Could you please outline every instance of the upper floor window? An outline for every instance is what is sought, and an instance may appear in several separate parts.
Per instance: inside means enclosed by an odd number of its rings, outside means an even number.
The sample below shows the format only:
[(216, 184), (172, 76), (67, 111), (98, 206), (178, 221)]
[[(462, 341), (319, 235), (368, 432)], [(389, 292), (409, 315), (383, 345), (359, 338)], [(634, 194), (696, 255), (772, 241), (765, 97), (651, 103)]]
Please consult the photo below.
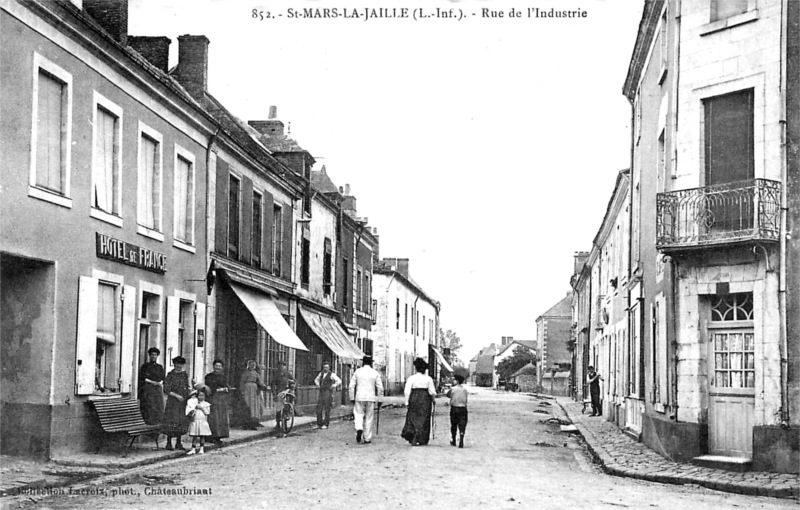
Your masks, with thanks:
[(261, 268), (262, 250), (262, 208), (263, 198), (261, 193), (254, 191), (253, 196), (252, 219), (252, 238), (251, 263), (254, 267)]
[(329, 296), (331, 294), (332, 284), (332, 244), (330, 239), (325, 238), (324, 243), (323, 277), (323, 292), (325, 296)]
[(70, 194), (71, 117), (72, 89), (72, 76), (61, 68), (34, 52), (34, 81), (31, 156), (30, 195), (67, 207), (71, 207)]
[(356, 301), (355, 308), (358, 312), (363, 310), (363, 298), (362, 291), (363, 287), (362, 278), (362, 270), (360, 267), (357, 269), (356, 292)]
[(308, 230), (304, 228), (301, 249), (301, 286), (308, 288), (310, 281), (310, 234)]
[(396, 329), (399, 330), (400, 328), (400, 319), (401, 315), (400, 308), (400, 301), (398, 297), (396, 300)]
[(705, 127), (705, 168), (706, 186), (710, 185), (754, 179), (754, 95), (753, 88), (728, 94), (709, 98), (703, 101)]
[(350, 301), (350, 285), (352, 276), (349, 270), (349, 261), (347, 258), (343, 258), (342, 263), (342, 271), (343, 275), (342, 284), (342, 290), (343, 294), (342, 299), (342, 304), (344, 309), (348, 308)]
[(139, 127), (138, 196), (137, 218), (138, 224), (151, 232), (162, 233), (162, 151), (163, 139), (161, 134), (140, 122)]
[(91, 208), (119, 217), (121, 213), (121, 143), (122, 109), (99, 94), (95, 91), (94, 96), (95, 107), (94, 112), (93, 134), (94, 138), (92, 168), (92, 185)]
[(277, 204), (273, 204), (272, 244), (272, 270), (274, 275), (281, 275), (281, 266), (283, 239), (283, 216), (282, 214), (283, 210), (281, 206)]
[(716, 21), (728, 18), (748, 11), (749, 3), (753, 0), (711, 0), (711, 21)]
[(194, 225), (195, 219), (195, 172), (194, 155), (176, 144), (175, 149), (175, 194), (174, 198), (175, 218), (174, 236), (175, 240), (193, 247), (195, 243)]
[(229, 181), (228, 241), (228, 257), (237, 258), (239, 253), (239, 247), (240, 203), (240, 180), (234, 176), (230, 174)]

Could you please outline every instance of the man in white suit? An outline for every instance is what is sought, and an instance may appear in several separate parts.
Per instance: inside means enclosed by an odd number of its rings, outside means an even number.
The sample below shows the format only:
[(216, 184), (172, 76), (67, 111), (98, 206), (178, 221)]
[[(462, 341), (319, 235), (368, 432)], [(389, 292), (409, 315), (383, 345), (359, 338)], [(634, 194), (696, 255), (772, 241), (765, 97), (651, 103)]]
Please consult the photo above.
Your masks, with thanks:
[(383, 396), (383, 384), (379, 373), (372, 367), (373, 361), (372, 356), (364, 356), (362, 366), (354, 372), (351, 378), (349, 389), (349, 396), (354, 405), (354, 424), (356, 432), (356, 440), (358, 444), (363, 440), (365, 444), (371, 443), (374, 418), (378, 398)]

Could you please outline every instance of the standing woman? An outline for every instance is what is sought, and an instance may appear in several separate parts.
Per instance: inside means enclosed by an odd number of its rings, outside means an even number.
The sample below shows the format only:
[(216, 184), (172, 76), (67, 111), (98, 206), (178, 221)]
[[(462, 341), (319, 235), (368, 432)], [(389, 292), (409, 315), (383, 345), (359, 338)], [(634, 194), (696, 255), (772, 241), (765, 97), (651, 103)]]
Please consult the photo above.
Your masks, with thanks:
[(145, 423), (149, 425), (153, 425), (161, 423), (164, 413), (164, 399), (163, 384), (165, 376), (164, 367), (156, 362), (160, 353), (159, 349), (155, 347), (151, 347), (148, 351), (149, 361), (143, 364), (139, 372), (138, 379), (138, 395), (142, 417)]
[(186, 403), (190, 390), (188, 375), (185, 371), (186, 360), (181, 356), (176, 356), (172, 361), (174, 368), (167, 376), (164, 385), (164, 391), (167, 395), (167, 402), (164, 417), (164, 425), (167, 438), (166, 450), (173, 450), (172, 437), (176, 437), (175, 449), (184, 450), (180, 437), (188, 432), (188, 420), (185, 413)]
[(227, 377), (223, 374), (224, 366), (222, 360), (216, 359), (213, 363), (213, 373), (207, 374), (204, 380), (205, 384), (210, 388), (211, 392), (209, 400), (211, 404), (211, 413), (208, 420), (211, 430), (211, 440), (218, 445), (222, 445), (222, 438), (229, 437), (230, 428), (228, 412), (229, 412), (229, 393), (233, 388), (229, 388)]
[(430, 435), (431, 415), (433, 400), (436, 395), (435, 385), (431, 377), (425, 374), (429, 364), (421, 358), (415, 358), (414, 365), (417, 373), (408, 378), (405, 385), (405, 404), (408, 408), (406, 420), (401, 436), (414, 446), (428, 444)]
[(240, 378), (240, 383), (239, 388), (242, 398), (248, 409), (249, 414), (245, 428), (254, 430), (261, 425), (260, 420), (263, 414), (263, 401), (258, 391), (264, 391), (268, 388), (262, 381), (256, 369), (256, 364), (254, 360), (248, 360), (247, 364), (247, 368)]

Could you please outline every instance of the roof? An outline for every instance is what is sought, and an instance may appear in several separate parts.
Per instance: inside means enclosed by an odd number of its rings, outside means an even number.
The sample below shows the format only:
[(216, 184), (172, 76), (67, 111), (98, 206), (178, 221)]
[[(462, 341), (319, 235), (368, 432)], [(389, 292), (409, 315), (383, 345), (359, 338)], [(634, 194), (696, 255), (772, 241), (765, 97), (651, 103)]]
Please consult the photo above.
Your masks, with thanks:
[(441, 305), (438, 301), (434, 299), (424, 291), (420, 285), (415, 282), (409, 277), (407, 277), (398, 271), (382, 263), (378, 263), (373, 266), (373, 274), (379, 274), (389, 276), (393, 275), (402, 281), (406, 282), (406, 284), (416, 291), (424, 298), (438, 309), (440, 309)]
[(333, 182), (328, 175), (325, 166), (323, 165), (320, 171), (311, 171), (311, 185), (317, 190), (323, 193), (340, 193), (337, 187)]
[(537, 317), (537, 322), (540, 318), (551, 317), (571, 317), (572, 292), (571, 291), (555, 305), (553, 306), (544, 313)]
[(482, 355), (478, 357), (475, 373), (482, 374), (494, 374), (494, 355)]
[(558, 371), (560, 372), (556, 372), (554, 376), (553, 376), (552, 372), (545, 372), (542, 374), (542, 378), (545, 379), (552, 379), (550, 378), (560, 379), (569, 378), (570, 376), (570, 371)]
[(292, 152), (309, 152), (304, 149), (293, 139), (285, 135), (272, 136), (261, 134), (258, 140), (267, 147), (271, 152), (281, 152), (285, 153)]
[(650, 47), (654, 38), (655, 31), (665, 0), (645, 0), (642, 17), (640, 21), (637, 38), (634, 47), (629, 65), (628, 73), (623, 86), (623, 94), (633, 103), (642, 73), (647, 59)]
[(513, 346), (518, 345), (516, 346), (521, 346), (527, 348), (531, 350), (535, 350), (535, 341), (521, 341), (515, 340), (506, 345), (501, 347), (497, 354), (497, 355), (501, 355), (507, 351)]

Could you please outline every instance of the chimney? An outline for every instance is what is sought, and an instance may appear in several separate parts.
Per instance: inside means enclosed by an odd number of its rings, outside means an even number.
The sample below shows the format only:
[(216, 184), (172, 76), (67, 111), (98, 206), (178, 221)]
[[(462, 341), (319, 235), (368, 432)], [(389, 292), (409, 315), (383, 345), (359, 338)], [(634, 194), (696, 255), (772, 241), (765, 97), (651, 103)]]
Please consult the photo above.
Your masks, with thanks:
[(248, 121), (248, 124), (260, 133), (271, 137), (284, 135), (284, 126), (283, 122), (277, 119), (277, 106), (270, 106), (268, 120), (256, 120)]
[(584, 266), (588, 260), (589, 254), (588, 252), (574, 252), (574, 270), (573, 274), (576, 275), (580, 274)]
[(383, 260), (384, 263), (408, 279), (409, 277), (409, 258), (388, 258)]
[(207, 91), (208, 81), (208, 53), (209, 39), (202, 35), (195, 36), (191, 35), (183, 35), (178, 37), (179, 45), (179, 56), (177, 68), (174, 72), (174, 76), (178, 81), (194, 97), (200, 96)]
[(101, 27), (118, 42), (127, 46), (128, 26), (128, 0), (83, 0), (82, 4), (84, 12), (96, 20)]
[(350, 196), (350, 193), (351, 189), (349, 184), (345, 184), (345, 188), (344, 193), (345, 196)]
[(169, 69), (169, 48), (171, 41), (169, 38), (161, 36), (128, 36), (128, 45), (139, 53), (150, 63), (166, 74)]

